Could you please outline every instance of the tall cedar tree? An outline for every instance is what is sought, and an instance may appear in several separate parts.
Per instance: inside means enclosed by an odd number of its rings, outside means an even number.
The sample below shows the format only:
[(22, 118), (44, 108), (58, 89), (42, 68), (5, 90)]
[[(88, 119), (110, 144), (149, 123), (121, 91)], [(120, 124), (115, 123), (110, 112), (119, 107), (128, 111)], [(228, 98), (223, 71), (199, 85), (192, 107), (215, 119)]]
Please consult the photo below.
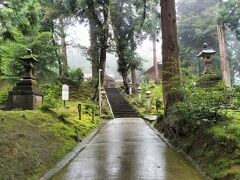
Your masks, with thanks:
[(161, 17), (162, 39), (162, 45), (163, 67), (163, 94), (165, 110), (165, 115), (168, 115), (168, 111), (171, 106), (175, 103), (183, 100), (183, 94), (182, 89), (181, 76), (179, 64), (179, 50), (177, 30), (176, 17), (175, 0), (161, 0)]

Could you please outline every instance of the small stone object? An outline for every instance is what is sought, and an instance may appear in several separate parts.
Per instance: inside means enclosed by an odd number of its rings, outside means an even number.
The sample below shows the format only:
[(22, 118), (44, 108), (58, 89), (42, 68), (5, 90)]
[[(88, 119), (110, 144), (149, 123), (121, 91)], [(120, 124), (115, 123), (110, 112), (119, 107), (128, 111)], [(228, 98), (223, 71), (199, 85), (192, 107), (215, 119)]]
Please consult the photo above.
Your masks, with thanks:
[(139, 103), (141, 100), (141, 94), (142, 88), (139, 86), (137, 90), (138, 91)]
[(132, 93), (133, 83), (131, 81), (129, 84), (129, 94), (132, 95)]
[(146, 92), (147, 104), (147, 111), (150, 112), (151, 110), (151, 91), (146, 91), (145, 94)]

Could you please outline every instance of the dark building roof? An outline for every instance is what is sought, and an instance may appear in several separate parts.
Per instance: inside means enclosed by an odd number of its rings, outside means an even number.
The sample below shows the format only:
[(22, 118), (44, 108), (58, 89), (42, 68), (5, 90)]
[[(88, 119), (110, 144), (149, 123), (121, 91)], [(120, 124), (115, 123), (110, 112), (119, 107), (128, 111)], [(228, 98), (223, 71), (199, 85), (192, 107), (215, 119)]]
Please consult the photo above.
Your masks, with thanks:
[[(152, 67), (145, 71), (144, 74), (148, 74), (154, 71), (154, 66), (152, 66)], [(158, 69), (162, 69), (162, 64), (158, 63)]]
[(105, 80), (107, 80), (115, 82), (115, 79), (106, 74), (104, 74), (105, 78)]

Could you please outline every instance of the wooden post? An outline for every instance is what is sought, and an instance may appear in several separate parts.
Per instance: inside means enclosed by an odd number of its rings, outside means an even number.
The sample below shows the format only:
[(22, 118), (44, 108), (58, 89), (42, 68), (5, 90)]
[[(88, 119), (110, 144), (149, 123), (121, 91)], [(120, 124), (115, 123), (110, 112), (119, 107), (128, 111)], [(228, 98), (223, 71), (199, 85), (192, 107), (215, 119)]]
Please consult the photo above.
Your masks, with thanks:
[(95, 114), (94, 107), (92, 107), (92, 120), (93, 124), (95, 120)]
[(80, 104), (78, 104), (78, 108), (79, 116), (79, 120), (81, 120), (81, 119), (82, 115), (81, 117), (82, 113), (82, 105)]

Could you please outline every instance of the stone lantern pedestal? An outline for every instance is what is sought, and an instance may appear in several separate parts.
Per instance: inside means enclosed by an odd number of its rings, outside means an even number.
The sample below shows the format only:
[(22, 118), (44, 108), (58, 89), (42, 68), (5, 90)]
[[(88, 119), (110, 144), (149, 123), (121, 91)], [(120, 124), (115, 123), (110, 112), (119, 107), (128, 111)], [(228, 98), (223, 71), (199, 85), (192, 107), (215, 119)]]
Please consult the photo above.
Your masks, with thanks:
[(22, 80), (20, 80), (9, 94), (6, 109), (9, 110), (16, 109), (27, 110), (31, 110), (36, 109), (36, 108), (38, 104), (42, 104), (43, 100), (43, 95), (38, 88), (36, 80), (35, 80), (32, 72), (33, 68), (33, 63), (38, 61), (32, 56), (32, 54), (31, 50), (28, 50), (28, 55), (24, 56), (25, 57), (20, 58), (25, 69), (25, 73)]

